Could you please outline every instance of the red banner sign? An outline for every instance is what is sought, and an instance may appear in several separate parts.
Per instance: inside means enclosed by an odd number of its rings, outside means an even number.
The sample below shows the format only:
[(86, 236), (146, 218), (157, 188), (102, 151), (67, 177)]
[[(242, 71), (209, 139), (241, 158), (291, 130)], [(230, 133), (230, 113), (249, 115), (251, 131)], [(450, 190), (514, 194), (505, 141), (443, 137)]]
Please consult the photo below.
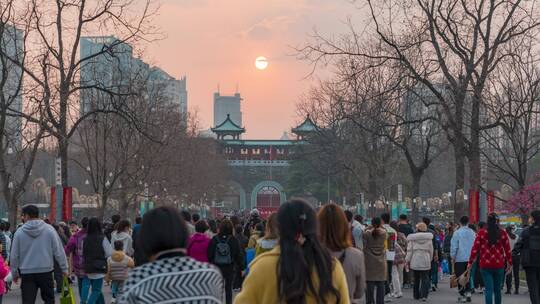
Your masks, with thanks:
[(50, 207), (49, 218), (50, 222), (53, 223), (55, 222), (56, 218), (56, 187), (51, 187)]
[(494, 192), (492, 191), (488, 191), (487, 194), (487, 209), (488, 214), (496, 212), (495, 211), (495, 199)]
[(479, 192), (475, 190), (470, 190), (469, 193), (469, 212), (470, 222), (473, 223), (478, 223), (479, 219)]
[(63, 195), (62, 200), (63, 198), (62, 211), (62, 219), (63, 221), (67, 221), (72, 219), (72, 187), (64, 187), (63, 190)]

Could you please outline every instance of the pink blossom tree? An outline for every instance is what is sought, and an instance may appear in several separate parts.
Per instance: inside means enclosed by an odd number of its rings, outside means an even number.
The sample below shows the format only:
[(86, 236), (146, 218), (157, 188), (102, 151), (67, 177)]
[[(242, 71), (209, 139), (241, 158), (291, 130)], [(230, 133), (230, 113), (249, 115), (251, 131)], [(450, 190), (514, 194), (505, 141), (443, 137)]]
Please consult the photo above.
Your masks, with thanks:
[(522, 216), (523, 223), (526, 223), (526, 221), (530, 212), (536, 209), (540, 209), (540, 182), (539, 182), (526, 186), (514, 193), (512, 197), (508, 200), (506, 204), (509, 211), (518, 214)]

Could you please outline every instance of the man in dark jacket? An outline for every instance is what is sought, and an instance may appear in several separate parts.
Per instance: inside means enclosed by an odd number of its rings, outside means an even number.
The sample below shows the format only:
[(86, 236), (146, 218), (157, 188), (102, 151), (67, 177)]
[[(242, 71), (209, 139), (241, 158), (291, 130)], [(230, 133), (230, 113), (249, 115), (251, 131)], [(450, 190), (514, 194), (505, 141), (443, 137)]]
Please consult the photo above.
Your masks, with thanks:
[(530, 219), (531, 225), (523, 230), (518, 241), (514, 247), (513, 255), (521, 255), (521, 263), (524, 269), (525, 269), (526, 279), (529, 291), (531, 303), (536, 304), (540, 303), (540, 210), (536, 210), (531, 213)]
[(408, 218), (406, 214), (401, 214), (399, 217), (398, 231), (402, 233), (407, 237), (410, 234), (414, 233), (414, 230), (412, 226), (408, 221)]

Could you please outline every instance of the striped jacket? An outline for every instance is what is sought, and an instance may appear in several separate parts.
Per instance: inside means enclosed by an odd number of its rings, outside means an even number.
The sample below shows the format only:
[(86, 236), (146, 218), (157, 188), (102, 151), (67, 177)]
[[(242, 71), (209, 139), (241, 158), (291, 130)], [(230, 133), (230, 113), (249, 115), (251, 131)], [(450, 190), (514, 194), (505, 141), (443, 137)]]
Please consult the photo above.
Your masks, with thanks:
[(219, 270), (210, 264), (199, 262), (189, 257), (179, 256), (173, 256), (159, 259), (153, 262), (145, 264), (131, 271), (118, 302), (120, 304), (136, 304), (173, 303), (216, 304), (224, 302), (224, 292), (223, 279)]

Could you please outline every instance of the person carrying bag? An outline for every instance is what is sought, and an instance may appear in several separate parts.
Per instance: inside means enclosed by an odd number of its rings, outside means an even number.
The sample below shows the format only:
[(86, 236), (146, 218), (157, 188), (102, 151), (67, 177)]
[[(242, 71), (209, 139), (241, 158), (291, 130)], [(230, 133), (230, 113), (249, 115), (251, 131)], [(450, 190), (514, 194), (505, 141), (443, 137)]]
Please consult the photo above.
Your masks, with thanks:
[(63, 280), (61, 293), (60, 300), (60, 304), (74, 304), (76, 303), (74, 295), (73, 290), (70, 285), (67, 277), (64, 277)]

